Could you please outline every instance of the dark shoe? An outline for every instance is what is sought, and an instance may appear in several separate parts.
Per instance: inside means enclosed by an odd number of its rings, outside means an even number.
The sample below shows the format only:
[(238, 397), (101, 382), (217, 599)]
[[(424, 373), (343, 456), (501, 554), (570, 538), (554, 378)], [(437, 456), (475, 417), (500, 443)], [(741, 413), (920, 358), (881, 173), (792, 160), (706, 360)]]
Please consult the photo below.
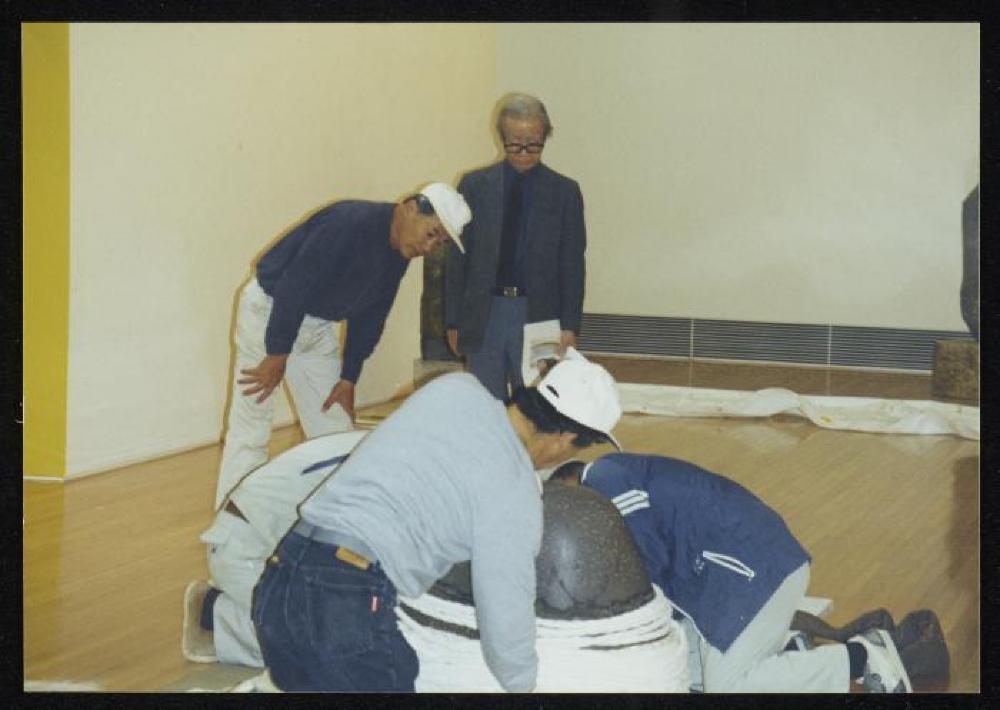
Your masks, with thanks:
[(845, 642), (852, 637), (863, 633), (871, 629), (882, 629), (892, 633), (896, 627), (891, 614), (884, 607), (864, 613), (839, 629), (841, 637), (838, 641)]
[(798, 609), (794, 614), (791, 624), (792, 631), (798, 631), (804, 633), (810, 640), (817, 639), (824, 639), (844, 643), (854, 636), (859, 635), (869, 630), (878, 628), (889, 631), (894, 630), (894, 623), (891, 615), (886, 609), (878, 609), (865, 613), (841, 627), (833, 627), (823, 619), (807, 612)]
[(945, 640), (941, 639), (923, 639), (915, 642), (899, 650), (899, 655), (910, 678), (922, 682), (947, 682), (950, 677), (950, 659)]
[(930, 638), (943, 637), (943, 632), (936, 613), (928, 609), (922, 609), (911, 612), (904, 617), (893, 633), (893, 640), (900, 646), (908, 645), (922, 638)]
[(932, 610), (924, 609), (907, 614), (892, 635), (910, 678), (922, 681), (946, 681), (950, 674), (950, 658), (940, 622), (936, 614)]

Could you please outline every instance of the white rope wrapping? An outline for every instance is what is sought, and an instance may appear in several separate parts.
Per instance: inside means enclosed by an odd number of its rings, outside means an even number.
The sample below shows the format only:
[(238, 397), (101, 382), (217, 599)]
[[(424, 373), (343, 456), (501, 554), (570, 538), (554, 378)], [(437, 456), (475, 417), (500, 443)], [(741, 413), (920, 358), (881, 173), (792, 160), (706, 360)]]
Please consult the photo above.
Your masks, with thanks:
[[(671, 617), (671, 606), (654, 584), (655, 598), (638, 609), (605, 619), (564, 621), (538, 618), (536, 647), (539, 659), (536, 692), (688, 692), (690, 686), (688, 666), (688, 644), (683, 629)], [(478, 640), (421, 625), (398, 606), (396, 612), (401, 632), (418, 655), (420, 668), (415, 684), (417, 692), (498, 692), (502, 689), (484, 662)], [(474, 607), (445, 600), (426, 594), (417, 599), (400, 598), (401, 603), (438, 620), (476, 629)]]

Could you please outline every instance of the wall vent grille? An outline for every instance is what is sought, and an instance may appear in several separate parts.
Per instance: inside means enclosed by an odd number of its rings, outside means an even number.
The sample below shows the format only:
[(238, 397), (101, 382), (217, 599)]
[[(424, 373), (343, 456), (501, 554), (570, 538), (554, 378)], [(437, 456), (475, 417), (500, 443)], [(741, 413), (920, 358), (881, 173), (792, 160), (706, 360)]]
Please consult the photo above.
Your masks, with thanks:
[(973, 340), (967, 332), (781, 323), (584, 313), (579, 346), (581, 350), (606, 354), (641, 355), (769, 362), (826, 366), (863, 367), (928, 371), (933, 369), (934, 345), (937, 340)]
[(694, 319), (694, 358), (748, 360), (826, 365), (828, 354), (829, 328), (825, 326)]
[(580, 341), (581, 349), (601, 352), (682, 357), (691, 357), (691, 319), (662, 317), (626, 316), (587, 313), (583, 315), (582, 331)]
[(840, 366), (912, 369), (931, 371), (933, 367), (935, 341), (947, 339), (973, 340), (970, 334), (945, 331), (911, 330), (883, 328), (833, 326), (831, 344), (831, 364)]

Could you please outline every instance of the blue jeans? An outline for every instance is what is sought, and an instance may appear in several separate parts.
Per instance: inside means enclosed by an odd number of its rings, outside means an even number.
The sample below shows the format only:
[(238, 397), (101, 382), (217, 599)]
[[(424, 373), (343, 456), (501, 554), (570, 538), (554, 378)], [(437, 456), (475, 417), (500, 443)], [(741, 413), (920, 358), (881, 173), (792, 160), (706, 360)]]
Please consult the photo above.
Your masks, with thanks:
[(264, 661), (276, 686), (284, 691), (352, 691), (413, 692), (418, 668), (417, 656), (398, 629), (395, 615), (396, 589), (377, 563), (363, 571), (334, 557), (336, 547), (289, 532), (268, 562), (254, 590), (252, 614)]

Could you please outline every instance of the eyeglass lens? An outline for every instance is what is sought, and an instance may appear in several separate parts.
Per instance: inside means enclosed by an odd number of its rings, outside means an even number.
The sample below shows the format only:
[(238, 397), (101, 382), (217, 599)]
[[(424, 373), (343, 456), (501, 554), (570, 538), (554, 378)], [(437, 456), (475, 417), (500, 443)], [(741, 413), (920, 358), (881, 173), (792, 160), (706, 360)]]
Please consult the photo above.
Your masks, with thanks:
[(541, 152), (544, 146), (544, 143), (531, 143), (525, 144), (512, 142), (510, 143), (505, 143), (504, 148), (507, 153), (518, 154), (516, 153), (526, 152), (532, 154), (536, 154)]

